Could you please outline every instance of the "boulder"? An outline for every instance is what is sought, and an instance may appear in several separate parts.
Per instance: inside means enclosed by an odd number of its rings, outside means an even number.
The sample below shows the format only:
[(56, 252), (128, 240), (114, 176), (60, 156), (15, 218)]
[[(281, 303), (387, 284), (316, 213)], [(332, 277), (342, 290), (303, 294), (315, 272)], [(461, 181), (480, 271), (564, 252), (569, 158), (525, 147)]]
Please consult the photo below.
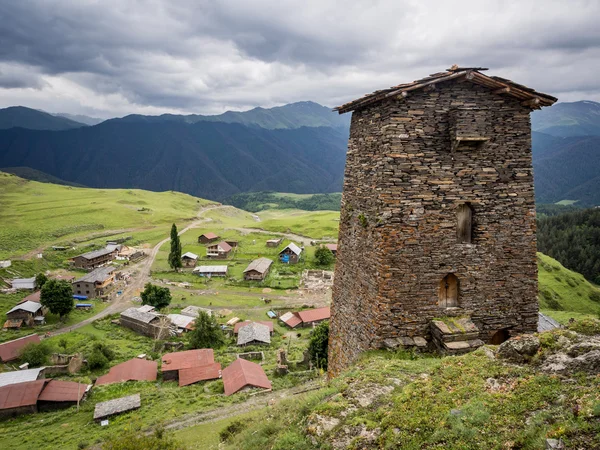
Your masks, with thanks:
[(542, 370), (555, 373), (564, 374), (571, 374), (579, 372), (586, 372), (592, 374), (596, 374), (600, 373), (600, 350), (593, 350), (574, 358), (564, 353), (559, 353), (549, 356), (542, 366)]
[(513, 362), (521, 363), (529, 361), (537, 352), (540, 347), (540, 341), (536, 336), (530, 335), (522, 335), (510, 339), (501, 344), (498, 348), (497, 353), (497, 357)]

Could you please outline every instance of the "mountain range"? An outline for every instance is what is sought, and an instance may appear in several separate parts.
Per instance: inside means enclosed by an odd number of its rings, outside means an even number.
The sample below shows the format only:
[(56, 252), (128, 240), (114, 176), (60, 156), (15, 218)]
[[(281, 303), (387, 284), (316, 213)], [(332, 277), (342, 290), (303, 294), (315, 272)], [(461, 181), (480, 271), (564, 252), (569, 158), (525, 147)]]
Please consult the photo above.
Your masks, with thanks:
[[(155, 190), (176, 190), (215, 200), (223, 200), (237, 193), (263, 190), (298, 193), (323, 193), (341, 191), (350, 116), (338, 114), (314, 102), (299, 102), (271, 109), (257, 108), (244, 112), (227, 112), (218, 116), (164, 114), (160, 116), (133, 115), (107, 120), (92, 126), (71, 120), (77, 116), (62, 117), (23, 107), (13, 107), (0, 110), (0, 168), (41, 181), (59, 178), (63, 182), (103, 188), (133, 187)], [(532, 113), (532, 140), (537, 201), (542, 204), (570, 200), (582, 206), (600, 205), (600, 104), (589, 101), (560, 104)]]

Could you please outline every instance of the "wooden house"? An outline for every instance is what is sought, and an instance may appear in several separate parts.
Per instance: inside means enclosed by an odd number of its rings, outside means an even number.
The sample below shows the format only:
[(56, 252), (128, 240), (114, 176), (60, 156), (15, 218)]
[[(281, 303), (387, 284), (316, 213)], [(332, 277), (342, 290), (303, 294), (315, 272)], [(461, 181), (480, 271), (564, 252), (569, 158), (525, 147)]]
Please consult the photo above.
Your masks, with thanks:
[(198, 237), (198, 243), (205, 244), (216, 242), (219, 238), (219, 236), (214, 233), (210, 232), (203, 234)]
[(118, 249), (111, 246), (110, 248), (105, 248), (85, 253), (76, 257), (72, 258), (73, 265), (77, 268), (88, 269), (93, 269), (105, 264), (113, 260), (117, 257), (118, 253)]
[(303, 249), (299, 247), (294, 243), (291, 243), (283, 249), (279, 254), (279, 258), (281, 262), (291, 264), (296, 264), (299, 262), (301, 254)]
[(183, 266), (186, 267), (195, 267), (196, 264), (199, 256), (191, 252), (187, 252), (183, 254), (181, 258)]
[(261, 281), (265, 279), (269, 272), (273, 261), (267, 258), (262, 257), (254, 260), (250, 263), (244, 271), (244, 280), (250, 280)]
[(120, 315), (120, 325), (130, 329), (140, 334), (150, 337), (155, 338), (162, 334), (161, 331), (161, 324), (160, 315), (141, 307), (142, 308), (130, 308), (124, 311)]
[(232, 250), (232, 248), (229, 244), (222, 240), (221, 242), (207, 246), (207, 257), (217, 259), (226, 259), (229, 255)]
[(7, 321), (12, 321), (16, 322), (21, 321), (23, 325), (31, 326), (35, 324), (43, 324), (45, 320), (45, 314), (47, 313), (47, 309), (38, 302), (27, 300), (29, 301), (22, 302), (18, 304), (6, 313)]
[(115, 267), (107, 266), (96, 269), (82, 277), (74, 281), (72, 284), (74, 294), (80, 295), (84, 295), (90, 298), (94, 298), (99, 297), (105, 294), (109, 286), (114, 282), (115, 277), (114, 273)]
[(228, 265), (208, 266), (203, 265), (196, 267), (193, 271), (193, 273), (199, 276), (208, 278), (215, 277), (223, 277), (227, 276), (228, 270)]

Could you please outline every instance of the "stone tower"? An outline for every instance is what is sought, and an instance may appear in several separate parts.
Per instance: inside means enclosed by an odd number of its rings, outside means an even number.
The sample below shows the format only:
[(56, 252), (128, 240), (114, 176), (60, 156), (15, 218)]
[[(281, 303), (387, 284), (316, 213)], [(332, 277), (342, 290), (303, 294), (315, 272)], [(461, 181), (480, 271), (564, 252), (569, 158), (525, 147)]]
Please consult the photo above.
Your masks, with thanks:
[(342, 198), (339, 241), (333, 296), (329, 352), (330, 375), (334, 376), (357, 357), (362, 350), (401, 345), (425, 345), (433, 342), (444, 351), (465, 351), (484, 342), (499, 343), (515, 333), (536, 332), (538, 319), (535, 211), (529, 112), (553, 104), (557, 99), (505, 79), (485, 75), (482, 68), (453, 68), (411, 83), (403, 84), (368, 95), (337, 108), (340, 114), (353, 111)]

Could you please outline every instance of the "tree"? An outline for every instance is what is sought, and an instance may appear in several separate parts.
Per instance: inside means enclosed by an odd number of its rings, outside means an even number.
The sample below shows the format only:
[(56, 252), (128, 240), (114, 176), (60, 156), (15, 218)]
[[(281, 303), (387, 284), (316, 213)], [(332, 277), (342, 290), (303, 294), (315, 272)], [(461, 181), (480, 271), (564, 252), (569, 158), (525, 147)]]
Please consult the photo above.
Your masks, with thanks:
[(311, 333), (309, 345), (309, 351), (311, 359), (316, 366), (325, 370), (327, 369), (328, 363), (328, 349), (329, 327), (329, 322), (322, 322)]
[(35, 278), (35, 285), (37, 289), (41, 289), (43, 286), (48, 280), (47, 276), (43, 273), (41, 273), (41, 272), (37, 274)]
[(183, 266), (181, 261), (182, 251), (181, 242), (178, 234), (177, 227), (173, 223), (171, 231), (171, 249), (168, 258), (169, 266), (176, 271)]
[(59, 315), (61, 319), (70, 313), (74, 308), (73, 294), (71, 285), (67, 281), (51, 279), (46, 282), (41, 289), (40, 302), (43, 306), (47, 307), (51, 313)]
[(49, 356), (51, 352), (51, 350), (46, 343), (42, 342), (43, 343), (31, 343), (25, 346), (22, 350), (20, 356), (20, 360), (24, 363), (29, 363), (30, 367), (37, 367), (41, 366), (46, 365)]
[(315, 252), (315, 258), (317, 262), (317, 265), (323, 266), (327, 266), (334, 262), (334, 258), (333, 254), (328, 248), (321, 246)]
[(144, 290), (141, 294), (142, 302), (143, 305), (149, 305), (153, 306), (158, 309), (161, 309), (166, 307), (170, 304), (171, 300), (171, 294), (169, 289), (165, 287), (158, 286), (147, 283)]
[(200, 311), (198, 317), (195, 321), (194, 329), (189, 334), (189, 342), (191, 347), (196, 349), (201, 348), (211, 348), (215, 349), (224, 345), (225, 341), (223, 332), (214, 317), (208, 315), (206, 312)]

